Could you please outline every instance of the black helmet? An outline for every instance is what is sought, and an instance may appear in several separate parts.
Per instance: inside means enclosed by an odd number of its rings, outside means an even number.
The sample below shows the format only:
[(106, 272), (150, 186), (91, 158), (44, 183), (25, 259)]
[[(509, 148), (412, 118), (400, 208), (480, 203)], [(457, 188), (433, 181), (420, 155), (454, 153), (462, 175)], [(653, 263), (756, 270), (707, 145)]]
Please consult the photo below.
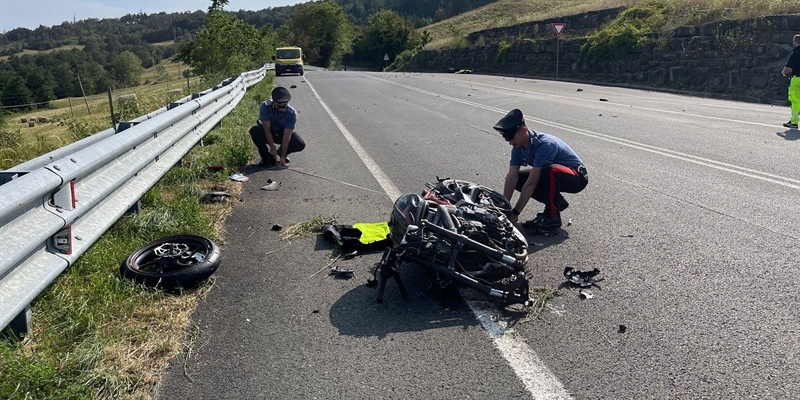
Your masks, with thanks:
[(274, 88), (271, 93), (271, 97), (273, 102), (282, 103), (287, 102), (291, 100), (291, 95), (288, 89), (279, 86)]

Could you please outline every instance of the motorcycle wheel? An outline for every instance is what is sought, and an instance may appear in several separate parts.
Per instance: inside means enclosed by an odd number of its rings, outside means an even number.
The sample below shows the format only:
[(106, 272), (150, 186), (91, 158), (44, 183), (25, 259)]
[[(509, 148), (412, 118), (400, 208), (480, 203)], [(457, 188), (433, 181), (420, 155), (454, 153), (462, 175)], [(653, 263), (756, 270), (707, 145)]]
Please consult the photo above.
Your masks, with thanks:
[(120, 266), (120, 274), (124, 277), (149, 287), (158, 287), (168, 290), (194, 287), (206, 279), (216, 270), (220, 263), (220, 248), (212, 241), (204, 237), (195, 235), (178, 235), (163, 238), (149, 243), (132, 252)]

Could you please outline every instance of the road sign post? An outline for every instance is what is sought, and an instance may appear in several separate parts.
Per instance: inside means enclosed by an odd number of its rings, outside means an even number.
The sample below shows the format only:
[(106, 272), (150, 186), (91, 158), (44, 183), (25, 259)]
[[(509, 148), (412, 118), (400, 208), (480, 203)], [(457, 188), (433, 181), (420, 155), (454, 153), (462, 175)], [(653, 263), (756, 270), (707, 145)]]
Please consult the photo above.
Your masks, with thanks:
[(566, 23), (552, 23), (553, 29), (557, 36), (557, 41), (556, 64), (556, 70), (555, 74), (557, 80), (559, 76), (559, 69), (560, 47), (560, 36), (566, 26)]

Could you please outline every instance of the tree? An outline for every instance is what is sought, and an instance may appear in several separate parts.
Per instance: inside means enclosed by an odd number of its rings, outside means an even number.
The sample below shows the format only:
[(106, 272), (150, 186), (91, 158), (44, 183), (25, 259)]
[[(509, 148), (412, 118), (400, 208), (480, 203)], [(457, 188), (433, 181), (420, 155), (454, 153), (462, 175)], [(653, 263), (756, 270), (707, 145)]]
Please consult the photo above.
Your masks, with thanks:
[(0, 103), (1, 103), (7, 106), (18, 105), (24, 105), (32, 103), (32, 95), (26, 86), (25, 80), (20, 76), (16, 74), (12, 74), (12, 76), (7, 80), (2, 88), (0, 88)]
[(370, 17), (364, 31), (363, 36), (356, 45), (356, 58), (380, 67), (384, 64), (383, 57), (386, 53), (392, 59), (402, 52), (422, 45), (422, 38), (411, 23), (397, 12), (389, 10), (383, 10)]
[(144, 70), (141, 59), (135, 53), (125, 50), (113, 59), (112, 64), (112, 75), (121, 85), (138, 85), (141, 77), (141, 75)]
[(274, 47), (274, 43), (266, 43), (266, 38), (252, 25), (247, 24), (228, 14), (221, 12), (221, 7), (227, 4), (227, 0), (213, 0), (206, 23), (200, 30), (194, 40), (182, 43), (173, 61), (181, 61), (190, 65), (193, 73), (204, 76), (211, 80), (226, 78), (263, 65), (268, 58), (266, 49)]
[(294, 45), (302, 47), (309, 63), (329, 67), (336, 66), (350, 49), (353, 36), (353, 28), (341, 6), (331, 1), (313, 2), (301, 4), (296, 12), (287, 23), (284, 30), (287, 34), (283, 36), (289, 45)]

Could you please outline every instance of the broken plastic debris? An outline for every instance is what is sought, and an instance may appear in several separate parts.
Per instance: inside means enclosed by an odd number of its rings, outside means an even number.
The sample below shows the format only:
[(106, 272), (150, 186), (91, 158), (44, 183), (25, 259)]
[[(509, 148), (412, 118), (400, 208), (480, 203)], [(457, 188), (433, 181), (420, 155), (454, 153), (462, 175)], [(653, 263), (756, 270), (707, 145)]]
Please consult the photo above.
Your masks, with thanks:
[(358, 251), (357, 250), (353, 250), (351, 251), (343, 254), (343, 256), (345, 259), (349, 259), (353, 258), (358, 255)]
[(603, 102), (607, 102), (610, 100), (603, 98), (598, 99)]
[(564, 275), (568, 280), (571, 284), (577, 285), (581, 287), (588, 287), (603, 280), (594, 278), (600, 273), (599, 269), (595, 268), (591, 271), (585, 271), (578, 270), (572, 267), (565, 267), (564, 271)]
[(349, 269), (341, 269), (337, 266), (331, 268), (329, 275), (334, 275), (335, 278), (348, 279), (353, 277), (354, 271), (355, 270)]
[(225, 202), (231, 195), (226, 192), (222, 191), (214, 191), (205, 194), (201, 199), (201, 203), (216, 203)]
[(625, 325), (620, 324), (618, 329), (618, 333), (625, 333), (627, 329)]
[(280, 186), (280, 182), (274, 181), (270, 179), (267, 180), (267, 185), (262, 186), (261, 189), (263, 190), (272, 191), (276, 191), (278, 190)]
[(572, 220), (573, 222), (572, 218), (570, 218), (567, 223), (566, 226), (571, 226), (572, 224)]
[(278, 231), (282, 230), (282, 226), (278, 224), (274, 224), (271, 229), (273, 231)]
[(592, 299), (594, 296), (589, 292), (584, 290), (580, 290), (578, 294), (580, 299)]
[(239, 173), (237, 173), (229, 176), (230, 179), (236, 181), (243, 182), (247, 182), (249, 181), (249, 177)]
[(631, 238), (635, 236), (632, 234), (625, 234), (621, 236), (623, 237), (627, 237)]

